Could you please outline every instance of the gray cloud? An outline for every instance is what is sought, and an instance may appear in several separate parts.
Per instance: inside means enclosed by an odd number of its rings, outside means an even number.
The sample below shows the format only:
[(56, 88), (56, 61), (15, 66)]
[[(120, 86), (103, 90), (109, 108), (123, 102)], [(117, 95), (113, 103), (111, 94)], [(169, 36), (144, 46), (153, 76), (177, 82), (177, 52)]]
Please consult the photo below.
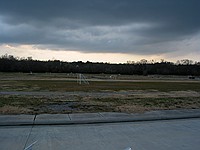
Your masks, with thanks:
[(200, 31), (200, 21), (199, 17), (200, 11), (200, 0), (115, 0), (41, 0), (20, 0), (16, 1), (10, 0), (0, 0), (0, 43), (30, 44), (34, 44), (44, 48), (65, 49), (76, 50), (88, 52), (116, 52), (127, 53), (150, 54), (174, 51), (175, 50), (168, 45), (182, 41), (192, 37)]

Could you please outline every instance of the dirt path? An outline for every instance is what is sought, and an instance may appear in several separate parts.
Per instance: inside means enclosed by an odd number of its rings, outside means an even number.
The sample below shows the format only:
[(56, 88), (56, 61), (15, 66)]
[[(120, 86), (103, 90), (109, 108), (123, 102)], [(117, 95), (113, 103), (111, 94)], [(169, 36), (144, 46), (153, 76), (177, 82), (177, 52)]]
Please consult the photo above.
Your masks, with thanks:
[(13, 91), (9, 92), (5, 91), (0, 91), (0, 95), (12, 95), (37, 96), (43, 96), (47, 97), (58, 96), (81, 96), (79, 97), (89, 96), (97, 98), (115, 98), (119, 97), (119, 98), (123, 97), (127, 97), (144, 98), (150, 98), (169, 97), (200, 97), (200, 92), (194, 91), (178, 91), (162, 92), (154, 90), (139, 90), (135, 91), (110, 91), (92, 92), (80, 92), (82, 91), (76, 92), (49, 92), (51, 91), (45, 92), (31, 92)]

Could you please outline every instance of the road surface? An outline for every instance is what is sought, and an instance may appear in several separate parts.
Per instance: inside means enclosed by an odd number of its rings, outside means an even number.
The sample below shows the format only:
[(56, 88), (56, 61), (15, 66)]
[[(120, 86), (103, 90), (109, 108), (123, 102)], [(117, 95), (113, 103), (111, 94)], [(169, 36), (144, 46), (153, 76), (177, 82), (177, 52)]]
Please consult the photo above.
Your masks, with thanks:
[(123, 150), (130, 146), (134, 150), (200, 150), (200, 119), (187, 119), (185, 120), (178, 120), (158, 121), (138, 122), (128, 123), (96, 124), (74, 125), (66, 125), (60, 126), (56, 125), (46, 126), (0, 126), (0, 150), (21, 150), (25, 149), (31, 145), (33, 150), (101, 150)]

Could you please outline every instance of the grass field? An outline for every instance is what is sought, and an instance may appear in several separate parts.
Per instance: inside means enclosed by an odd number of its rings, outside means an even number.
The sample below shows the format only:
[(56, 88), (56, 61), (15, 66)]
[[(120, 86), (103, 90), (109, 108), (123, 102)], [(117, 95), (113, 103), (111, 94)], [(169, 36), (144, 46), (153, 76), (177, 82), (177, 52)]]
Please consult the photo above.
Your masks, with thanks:
[(152, 110), (163, 109), (200, 108), (200, 80), (190, 80), (186, 77), (170, 76), (148, 76), (129, 76), (121, 75), (116, 79), (111, 79), (109, 75), (87, 75), (90, 84), (78, 84), (76, 80), (76, 74), (34, 74), (34, 75), (19, 73), (0, 73), (0, 113), (5, 114), (19, 114), (23, 113), (27, 114), (48, 113), (65, 113), (88, 112), (97, 112), (101, 111), (105, 112), (109, 111), (124, 112), (142, 112)]
[(164, 81), (166, 82), (158, 81), (139, 81), (135, 82), (125, 81), (122, 82), (118, 81), (91, 81), (89, 85), (85, 84), (79, 84), (78, 85), (76, 81), (60, 80), (4, 80), (0, 80), (0, 91), (60, 91), (64, 92), (79, 91), (86, 91), (84, 92), (93, 91), (104, 91), (109, 90), (113, 91), (128, 90), (148, 90), (169, 91), (185, 91), (187, 90), (200, 91), (200, 82), (186, 82), (182, 81), (178, 82)]

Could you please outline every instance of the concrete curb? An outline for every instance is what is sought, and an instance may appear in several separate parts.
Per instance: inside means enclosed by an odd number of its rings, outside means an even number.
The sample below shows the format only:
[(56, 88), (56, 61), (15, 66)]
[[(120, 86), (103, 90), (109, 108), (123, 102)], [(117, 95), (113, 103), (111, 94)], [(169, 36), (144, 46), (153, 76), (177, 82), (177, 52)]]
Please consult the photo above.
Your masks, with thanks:
[(154, 121), (163, 120), (189, 119), (200, 118), (200, 109), (188, 109), (186, 110), (171, 110), (153, 111), (147, 112), (143, 114), (138, 114), (116, 113), (111, 112), (107, 113), (93, 113), (71, 114), (51, 114), (29, 115), (0, 115), (0, 126), (22, 126), (53, 125), (70, 125), (91, 124), (96, 124), (111, 123), (132, 122)]

